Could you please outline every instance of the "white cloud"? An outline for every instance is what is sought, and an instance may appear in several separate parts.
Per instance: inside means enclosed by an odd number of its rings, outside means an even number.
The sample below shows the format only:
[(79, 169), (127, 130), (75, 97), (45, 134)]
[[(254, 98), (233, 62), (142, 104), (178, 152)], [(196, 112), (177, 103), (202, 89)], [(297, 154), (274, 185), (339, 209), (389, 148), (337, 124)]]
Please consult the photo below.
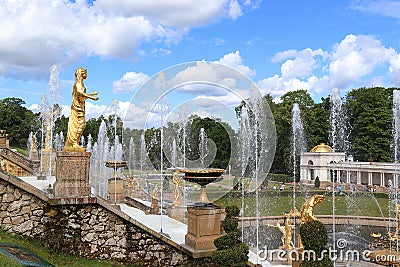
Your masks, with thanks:
[(225, 55), (220, 59), (217, 61), (215, 62), (219, 63), (224, 64), (238, 70), (244, 74), (248, 76), (254, 76), (256, 73), (256, 71), (251, 69), (247, 66), (243, 65), (243, 60), (241, 56), (239, 51), (236, 51)]
[[(236, 51), (225, 55), (214, 63), (218, 64), (211, 64), (205, 61), (200, 61), (196, 63), (196, 65), (188, 67), (182, 71), (181, 71), (172, 78), (170, 82), (170, 87), (179, 86), (176, 90), (196, 95), (220, 96), (225, 95), (231, 90), (237, 89), (237, 79), (242, 79), (245, 77), (238, 73), (242, 73), (246, 75), (254, 75), (255, 71), (244, 65), (241, 57), (239, 51)], [(226, 65), (230, 68), (220, 66), (220, 64)]]
[[(143, 126), (143, 122), (145, 116), (142, 116), (145, 112), (139, 108), (134, 107), (129, 101), (117, 101), (117, 115), (124, 121), (124, 125), (128, 127), (137, 126)], [(115, 112), (113, 105), (99, 105), (95, 103), (87, 101), (85, 107), (85, 112), (86, 120), (93, 118), (97, 118), (101, 116), (107, 117)], [(66, 105), (62, 105), (62, 113), (65, 117), (69, 117), (70, 113), (70, 106)], [(29, 105), (28, 109), (35, 113), (40, 112), (40, 108), (38, 104), (34, 104), (30, 106)]]
[(229, 14), (228, 12), (229, 17), (235, 20), (242, 15), (242, 7), (240, 5), (237, 1), (238, 0), (231, 0), (229, 4)]
[(236, 18), (242, 14), (237, 11), (242, 8), (235, 0), (195, 1), (150, 0), (146, 1), (123, 1), (101, 0), (94, 1), (92, 6), (85, 1), (35, 1), (23, 0), (19, 1), (5, 0), (1, 2), (0, 15), (1, 19), (0, 30), (0, 75), (18, 78), (46, 78), (50, 65), (57, 63), (65, 67), (75, 63), (85, 56), (97, 56), (128, 59), (133, 59), (141, 43), (155, 41), (162, 43), (178, 42), (183, 35), (187, 34), (191, 27), (200, 27), (219, 20), (231, 17)]
[(382, 15), (385, 16), (396, 18), (400, 18), (400, 2), (398, 1), (384, 0), (365, 0), (361, 1), (357, 1), (357, 4), (352, 5), (351, 8), (357, 10), (364, 12)]
[[(301, 89), (308, 90), (311, 95), (319, 94), (323, 92), (328, 95), (332, 87), (338, 87), (345, 90), (359, 86), (397, 86), (400, 82), (400, 55), (392, 48), (385, 47), (376, 37), (368, 35), (347, 35), (343, 40), (333, 46), (332, 51), (324, 51), (320, 49), (313, 50), (309, 48), (304, 49), (300, 51), (296, 50), (289, 50), (278, 53), (270, 60), (275, 63), (282, 62), (281, 69), (281, 73), (258, 81), (258, 84), (264, 93), (269, 93), (274, 97), (278, 97), (290, 91)], [(386, 76), (382, 76), (381, 72), (386, 71)], [(376, 70), (379, 74), (373, 76)]]
[[(124, 124), (124, 127), (137, 128), (142, 128), (146, 120), (149, 120), (148, 124), (152, 124), (155, 119), (154, 116), (149, 115), (151, 119), (147, 118), (147, 113), (144, 109), (137, 107), (128, 101), (117, 101), (117, 109), (116, 113), (122, 120)], [(86, 118), (87, 120), (91, 118), (97, 118), (101, 116), (107, 117), (115, 112), (113, 105), (100, 105), (88, 101), (86, 104)], [(68, 112), (69, 108), (68, 106)], [(69, 111), (68, 115), (69, 116)]]
[(181, 28), (190, 27), (197, 27), (208, 23), (218, 18), (223, 17), (226, 13), (227, 0), (202, 1), (186, 0), (170, 1), (172, 0), (158, 0), (136, 1), (130, 1), (128, 0), (116, 2), (112, 0), (97, 0), (94, 4), (95, 8), (105, 14), (114, 16), (131, 17), (142, 16), (148, 19), (168, 26)]
[(384, 47), (380, 41), (371, 36), (363, 35), (347, 35), (340, 43), (336, 45), (331, 55), (331, 61), (329, 66), (330, 70), (330, 78), (334, 81), (336, 86), (345, 86), (353, 82), (357, 81), (362, 77), (372, 72), (374, 68), (390, 60), (391, 55), (393, 51)]
[(141, 72), (137, 73), (133, 72), (126, 72), (120, 80), (116, 81), (113, 82), (113, 89), (114, 93), (119, 93), (134, 92), (150, 78), (148, 75)]
[(400, 54), (395, 54), (390, 58), (389, 63), (390, 63), (389, 70), (389, 74), (388, 74), (393, 84), (394, 84), (399, 87), (400, 83)]
[(164, 56), (168, 56), (171, 55), (172, 52), (170, 50), (162, 48), (154, 48), (156, 49), (152, 49), (151, 54), (155, 56), (156, 57)]

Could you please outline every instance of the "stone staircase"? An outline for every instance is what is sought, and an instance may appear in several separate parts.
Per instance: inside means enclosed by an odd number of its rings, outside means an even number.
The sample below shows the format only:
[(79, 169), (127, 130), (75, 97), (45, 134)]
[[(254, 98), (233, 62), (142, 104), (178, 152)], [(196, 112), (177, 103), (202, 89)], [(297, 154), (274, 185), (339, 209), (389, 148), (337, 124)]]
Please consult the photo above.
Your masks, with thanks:
[(0, 148), (0, 168), (13, 175), (18, 176), (32, 176), (36, 167), (37, 163), (31, 160), (22, 154), (9, 148)]

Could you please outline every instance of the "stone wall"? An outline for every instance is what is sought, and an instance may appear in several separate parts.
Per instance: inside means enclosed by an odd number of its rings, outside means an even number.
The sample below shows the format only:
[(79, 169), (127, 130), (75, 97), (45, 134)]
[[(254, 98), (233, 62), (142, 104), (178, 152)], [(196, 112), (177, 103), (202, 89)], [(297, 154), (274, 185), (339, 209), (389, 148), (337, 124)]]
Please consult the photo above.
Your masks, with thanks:
[(10, 184), (3, 180), (0, 180), (0, 223), (3, 229), (11, 233), (17, 233), (26, 236), (32, 237), (41, 235), (44, 231), (44, 223), (46, 219), (44, 215), (44, 209), (46, 204), (43, 200), (34, 197), (30, 194)]
[(185, 248), (141, 224), (109, 204), (101, 198), (71, 199), (50, 199), (40, 191), (26, 183), (16, 177), (0, 172), (0, 223), (2, 228), (8, 232), (43, 240), (44, 245), (56, 251), (92, 258), (113, 260), (127, 264), (138, 264), (142, 266), (211, 266), (210, 258), (193, 258), (189, 251)]

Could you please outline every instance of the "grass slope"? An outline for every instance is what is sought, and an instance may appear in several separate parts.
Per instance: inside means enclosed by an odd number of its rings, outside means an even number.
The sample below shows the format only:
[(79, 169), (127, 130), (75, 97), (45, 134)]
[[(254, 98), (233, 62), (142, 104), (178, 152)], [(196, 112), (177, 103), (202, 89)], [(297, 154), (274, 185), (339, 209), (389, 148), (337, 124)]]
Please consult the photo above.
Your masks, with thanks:
[[(17, 235), (12, 235), (5, 232), (4, 230), (0, 229), (0, 242), (5, 242), (19, 245), (31, 251), (55, 266), (76, 267), (108, 267), (119, 266), (119, 265), (108, 262), (96, 260), (92, 260), (81, 257), (76, 257), (68, 255), (62, 254), (57, 254), (43, 247), (43, 246), (40, 242), (26, 238), (23, 238)], [(20, 265), (8, 258), (2, 254), (0, 254), (0, 266), (5, 266), (9, 267), (20, 266)]]

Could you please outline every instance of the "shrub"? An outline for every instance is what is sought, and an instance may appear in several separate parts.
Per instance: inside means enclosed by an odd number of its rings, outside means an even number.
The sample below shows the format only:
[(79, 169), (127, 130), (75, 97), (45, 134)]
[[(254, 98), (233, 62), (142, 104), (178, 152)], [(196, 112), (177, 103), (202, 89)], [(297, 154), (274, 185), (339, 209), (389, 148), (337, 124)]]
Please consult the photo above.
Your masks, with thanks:
[(318, 176), (317, 176), (314, 182), (315, 189), (316, 188), (320, 188), (320, 180)]
[[(299, 230), (302, 242), (303, 242), (304, 250), (311, 250), (315, 252), (316, 258), (320, 257), (322, 255), (322, 251), (325, 250), (328, 242), (328, 237), (327, 230), (324, 224), (316, 220), (308, 222), (301, 225)], [(333, 263), (326, 254), (323, 259), (319, 261), (316, 259), (306, 259), (299, 265), (302, 267), (329, 267), (333, 266)]]
[(249, 249), (247, 245), (240, 241), (241, 232), (238, 228), (238, 216), (240, 212), (239, 208), (236, 206), (229, 206), (225, 208), (226, 216), (222, 224), (222, 226), (226, 234), (214, 240), (214, 244), (217, 249), (213, 252), (211, 257), (214, 262), (219, 266), (247, 266)]

